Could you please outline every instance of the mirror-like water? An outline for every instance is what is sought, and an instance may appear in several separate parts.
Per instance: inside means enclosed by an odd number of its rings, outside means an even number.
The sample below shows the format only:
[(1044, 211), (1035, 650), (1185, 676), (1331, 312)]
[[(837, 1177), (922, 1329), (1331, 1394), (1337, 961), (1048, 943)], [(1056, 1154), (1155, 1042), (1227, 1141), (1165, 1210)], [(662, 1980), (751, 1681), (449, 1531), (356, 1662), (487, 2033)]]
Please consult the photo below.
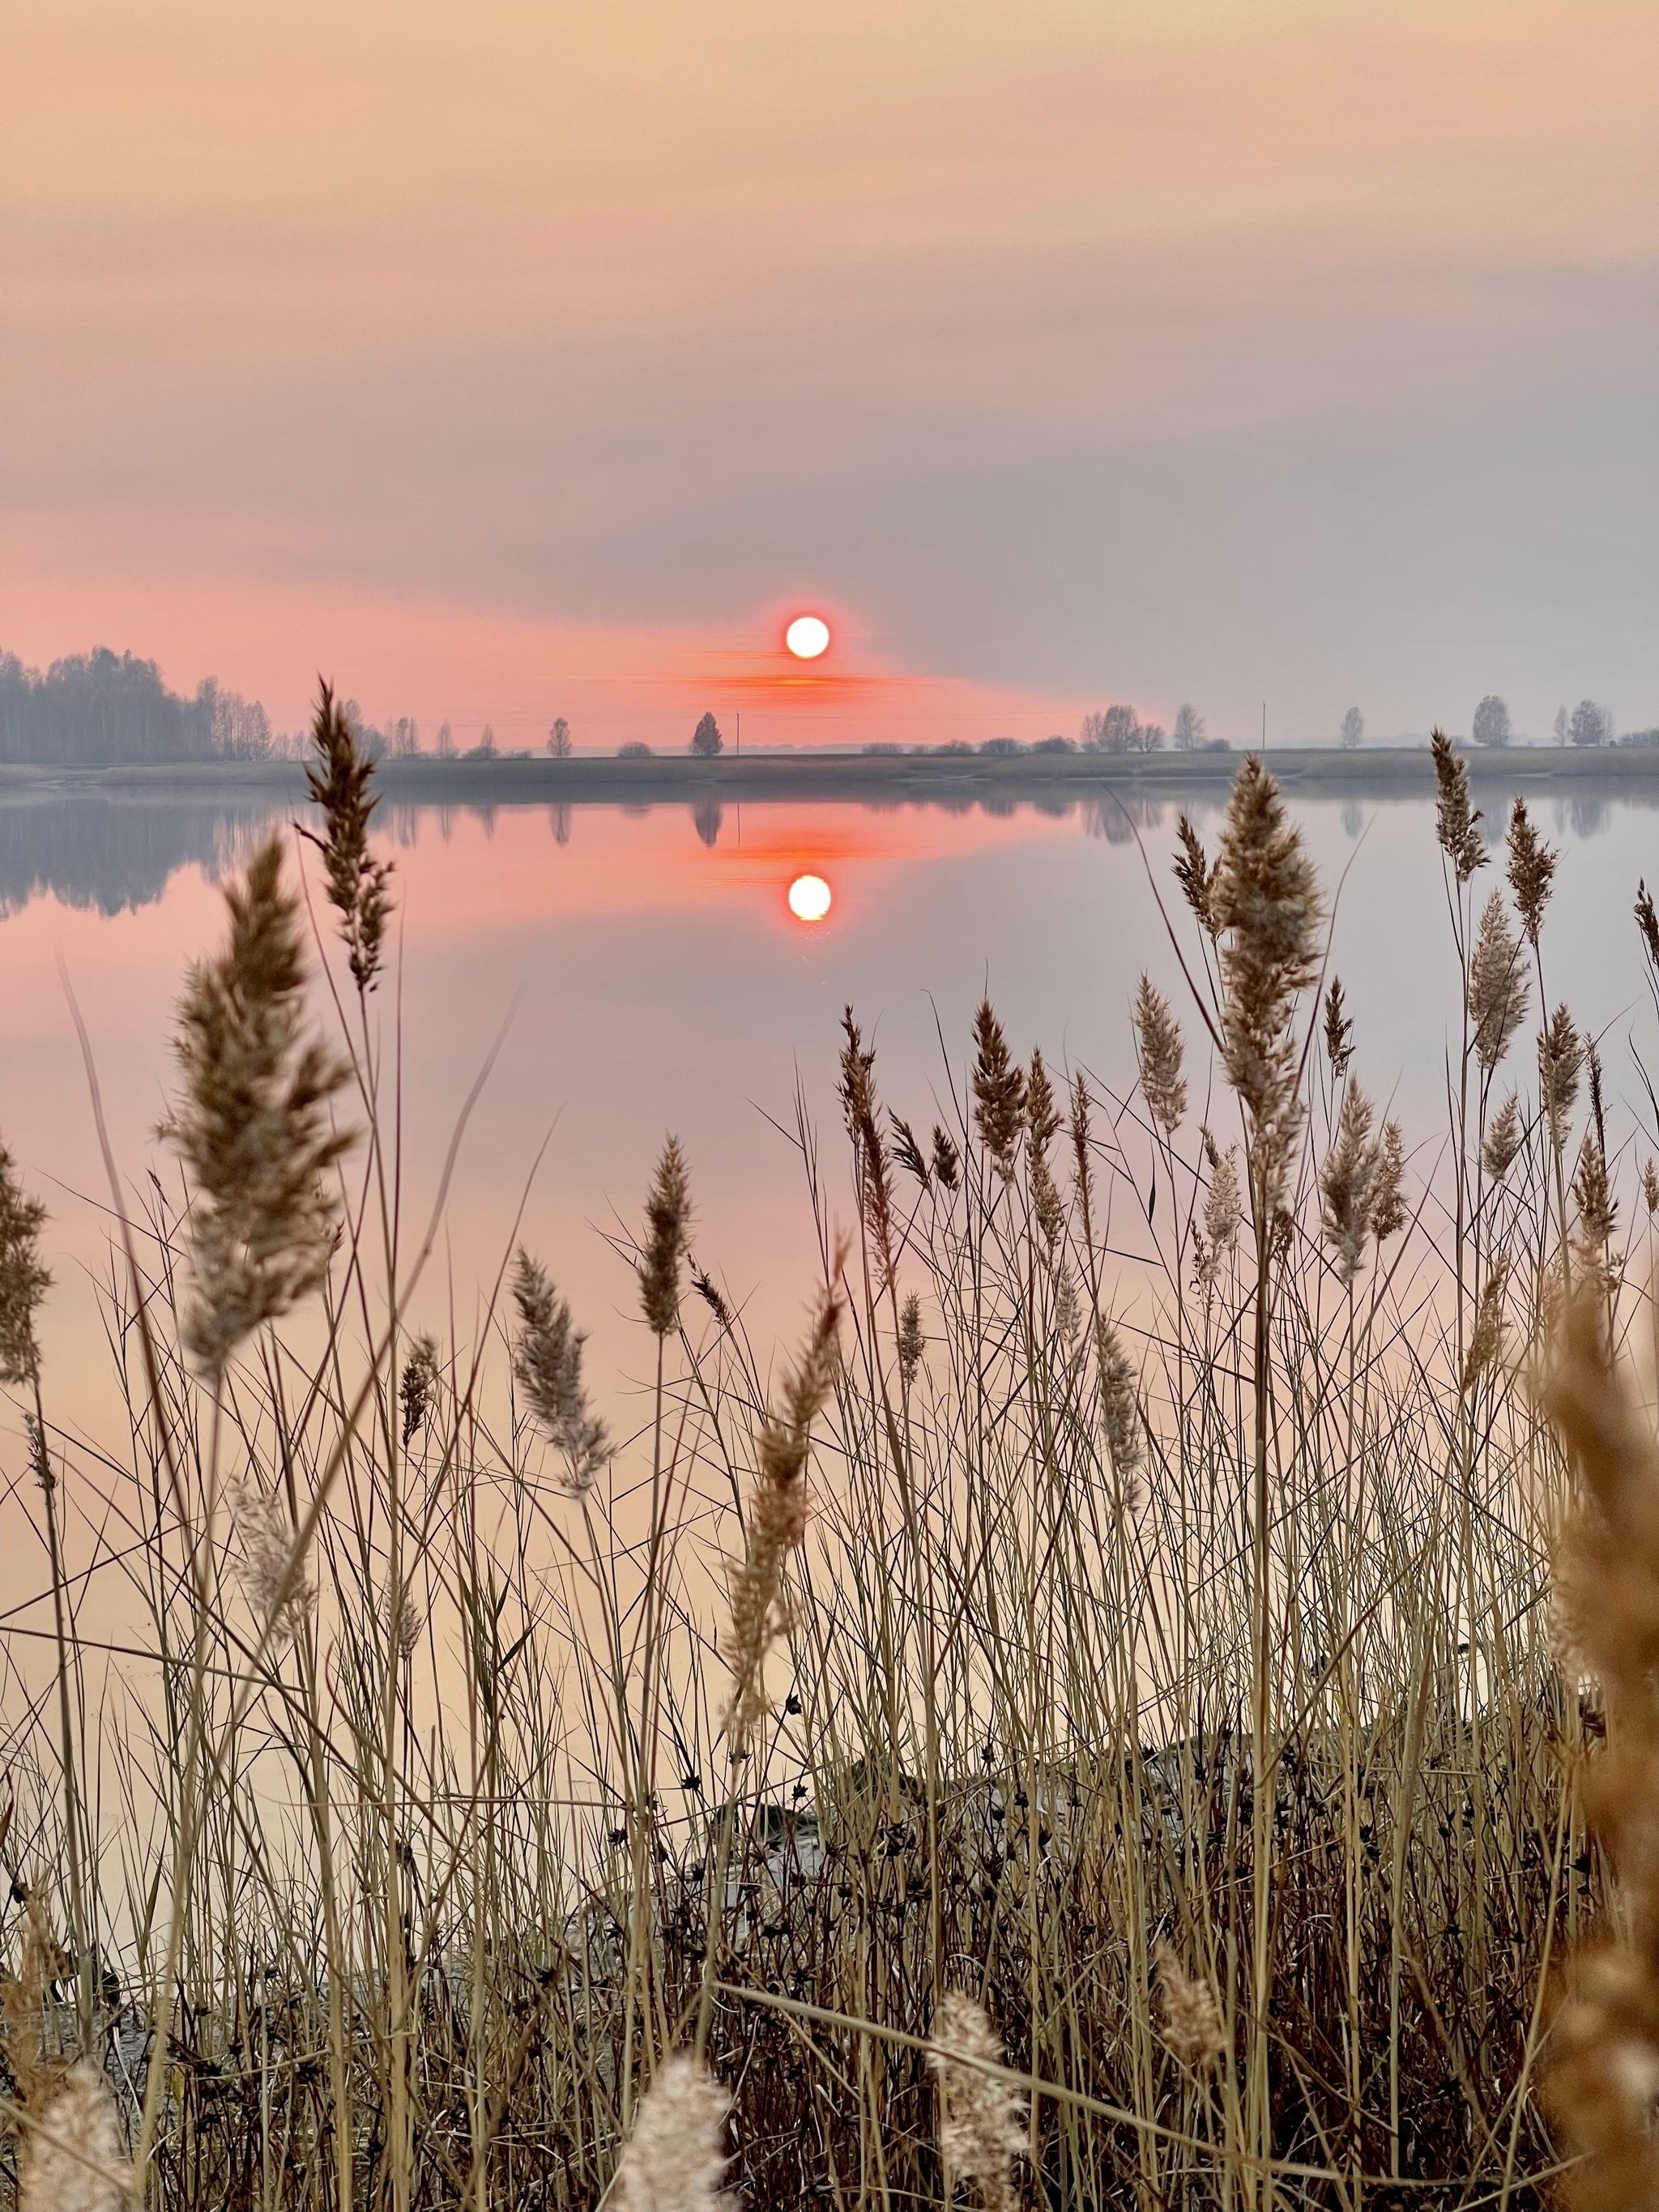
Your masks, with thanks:
[[(1169, 896), (1176, 806), (1040, 804), (997, 799), (997, 808), (834, 805), (386, 810), (380, 842), (395, 862), (398, 969), (376, 998), (390, 1065), (401, 1030), (404, 1183), (410, 1214), (424, 1216), (460, 1105), (497, 1037), (501, 1052), (464, 1144), (443, 1245), (422, 1295), (428, 1318), (468, 1337), (524, 1205), (524, 1235), (573, 1297), (600, 1388), (644, 1371), (630, 1279), (604, 1234), (635, 1219), (665, 1129), (679, 1133), (693, 1166), (697, 1258), (750, 1314), (763, 1344), (792, 1325), (811, 1278), (815, 1251), (801, 1157), (788, 1139), (797, 1079), (822, 1133), (831, 1201), (849, 1217), (833, 1080), (841, 1010), (850, 1003), (877, 1042), (883, 1099), (920, 1124), (940, 1113), (951, 1060), (960, 1071), (975, 1001), (988, 985), (1013, 1042), (1126, 1091), (1134, 1066), (1127, 1011), (1143, 967), (1183, 1006), (1183, 988), (1147, 871)], [(260, 807), (77, 795), (0, 805), (0, 936), (7, 994), (0, 1131), (54, 1215), (47, 1238), (58, 1278), (43, 1330), (58, 1420), (94, 1427), (110, 1413), (92, 1278), (106, 1269), (106, 1221), (90, 1109), (63, 981), (70, 981), (91, 1033), (118, 1161), (135, 1182), (163, 1161), (151, 1136), (167, 1096), (171, 1012), (185, 963), (221, 931), (216, 877), (283, 814)], [(1460, 1012), (1431, 804), (1427, 797), (1296, 800), (1334, 908), (1333, 963), (1349, 992), (1367, 1087), (1394, 1100), (1425, 1167), (1444, 1128), (1444, 1052)], [(1544, 948), (1547, 988), (1605, 1041), (1610, 1099), (1622, 1134), (1650, 1118), (1636, 1058), (1659, 1064), (1659, 1046), (1631, 911), (1639, 877), (1658, 873), (1651, 809), (1552, 790), (1531, 803), (1563, 858)], [(796, 920), (789, 887), (809, 874), (830, 887), (824, 920)], [(1224, 793), (1218, 787), (1194, 811), (1212, 839)], [(538, 1146), (551, 1131), (544, 1163), (524, 1197)], [(1525, 1039), (1513, 1053), (1517, 1074), (1531, 1074)]]

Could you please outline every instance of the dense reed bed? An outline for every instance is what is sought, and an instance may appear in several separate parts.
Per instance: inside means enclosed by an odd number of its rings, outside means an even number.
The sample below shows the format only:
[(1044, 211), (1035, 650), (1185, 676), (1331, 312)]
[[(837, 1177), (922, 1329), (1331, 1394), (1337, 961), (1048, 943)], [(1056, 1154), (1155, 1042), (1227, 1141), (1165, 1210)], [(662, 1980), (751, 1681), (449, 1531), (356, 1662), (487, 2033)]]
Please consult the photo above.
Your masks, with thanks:
[[(802, 1254), (800, 1344), (775, 1361), (690, 1255), (693, 1182), (671, 1139), (618, 1263), (636, 1272), (647, 1418), (620, 1443), (593, 1408), (580, 1330), (542, 1255), (509, 1250), (477, 1340), (445, 1344), (408, 1326), (445, 1198), (416, 1219), (402, 1195), (392, 1036), (377, 997), (395, 882), (368, 847), (372, 777), (325, 694), (317, 724), (319, 944), (307, 946), (295, 852), (264, 848), (228, 894), (227, 936), (184, 984), (170, 1177), (121, 1182), (107, 1310), (130, 1431), (100, 1461), (72, 1444), (35, 1349), (44, 1220), (4, 1161), (0, 1354), (25, 1436), (10, 1510), (33, 1516), (47, 1583), (4, 1639), (6, 2159), (21, 2205), (518, 2207), (943, 2204), (1391, 2205), (1647, 2202), (1645, 2113), (1659, 2075), (1650, 1813), (1659, 1494), (1649, 1410), (1613, 1369), (1654, 1335), (1648, 1249), (1659, 1180), (1608, 1127), (1596, 1048), (1545, 994), (1553, 859), (1521, 806), (1489, 849), (1451, 750), (1437, 751), (1447, 903), (1449, 1127), (1430, 1137), (1378, 1119), (1363, 1030), (1327, 957), (1321, 889), (1269, 777), (1246, 762), (1213, 856), (1184, 823), (1167, 918), (1191, 991), (1179, 1007), (1142, 983), (1130, 1091), (1017, 1056), (989, 1003), (914, 1127), (849, 1010), (833, 1167), (802, 1101), (799, 1137), (819, 1239)], [(1630, 951), (1659, 967), (1659, 933), (1644, 890)]]

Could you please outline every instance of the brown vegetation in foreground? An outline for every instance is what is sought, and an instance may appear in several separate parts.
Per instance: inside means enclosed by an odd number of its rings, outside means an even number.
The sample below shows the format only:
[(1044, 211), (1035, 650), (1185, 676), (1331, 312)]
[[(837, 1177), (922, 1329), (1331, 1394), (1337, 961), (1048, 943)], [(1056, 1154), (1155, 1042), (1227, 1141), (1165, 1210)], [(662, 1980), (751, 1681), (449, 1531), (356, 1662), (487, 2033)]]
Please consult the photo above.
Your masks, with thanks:
[[(1269, 775), (1245, 762), (1213, 859), (1182, 822), (1178, 940), (1193, 996), (1184, 1015), (1143, 981), (1129, 1095), (1018, 1058), (988, 1003), (947, 1111), (927, 1135), (884, 1104), (874, 1054), (848, 1012), (841, 1079), (856, 1232), (847, 1246), (804, 1112), (800, 1142), (821, 1237), (805, 1340), (775, 1387), (690, 1244), (692, 1185), (672, 1140), (649, 1192), (635, 1253), (652, 1414), (625, 1449), (592, 1410), (577, 1321), (542, 1261), (519, 1252), (498, 1325), (479, 1346), (443, 1346), (408, 1323), (440, 1221), (402, 1218), (394, 1082), (375, 1001), (392, 886), (367, 845), (372, 787), (325, 697), (318, 730), (324, 877), (349, 969), (331, 1046), (307, 1025), (291, 862), (273, 845), (228, 895), (228, 939), (185, 983), (172, 1142), (189, 1205), (123, 1206), (110, 1329), (132, 1418), (99, 1528), (35, 1348), (43, 1216), (0, 1157), (0, 1363), (25, 1414), (53, 1625), (43, 1646), (6, 1638), (4, 2115), (21, 2207), (713, 2208), (720, 2203), (1320, 2205), (1639, 2204), (1659, 2196), (1650, 2121), (1659, 2077), (1659, 1444), (1618, 1363), (1655, 1310), (1642, 1261), (1659, 1183), (1644, 1168), (1640, 1234), (1622, 1231), (1597, 1050), (1544, 989), (1553, 858), (1516, 802), (1498, 891), (1459, 760), (1437, 751), (1453, 979), (1463, 1012), (1447, 1165), (1424, 1180), (1359, 1084), (1364, 1039), (1322, 962), (1321, 890)], [(118, 1652), (82, 1628), (90, 1589), (122, 1589), (148, 1627)], [(319, 1301), (322, 1348), (284, 1316)], [(1504, 1087), (1529, 1030), (1537, 1075)]]

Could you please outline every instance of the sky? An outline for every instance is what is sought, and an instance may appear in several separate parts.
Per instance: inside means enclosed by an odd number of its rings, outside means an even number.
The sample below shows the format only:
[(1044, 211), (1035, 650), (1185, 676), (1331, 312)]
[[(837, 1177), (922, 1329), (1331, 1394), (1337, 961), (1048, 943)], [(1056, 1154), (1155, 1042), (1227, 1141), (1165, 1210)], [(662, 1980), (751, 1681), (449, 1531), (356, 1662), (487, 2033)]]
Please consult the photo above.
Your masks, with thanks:
[[(37, 664), (99, 642), (155, 657), (180, 689), (213, 672), (295, 726), (319, 669), (383, 718), (533, 745), (562, 713), (580, 744), (683, 743), (704, 704), (754, 742), (1045, 736), (1115, 698), (1166, 721), (1190, 698), (1219, 735), (1323, 741), (1357, 703), (1373, 737), (1468, 722), (1485, 691), (1503, 692), (1522, 732), (1546, 737), (1558, 704), (1595, 696), (1624, 729), (1659, 725), (1659, 13), (1648, 0), (11, 0), (0, 98), (0, 645)], [(811, 606), (836, 630), (823, 687), (780, 685), (781, 623)]]

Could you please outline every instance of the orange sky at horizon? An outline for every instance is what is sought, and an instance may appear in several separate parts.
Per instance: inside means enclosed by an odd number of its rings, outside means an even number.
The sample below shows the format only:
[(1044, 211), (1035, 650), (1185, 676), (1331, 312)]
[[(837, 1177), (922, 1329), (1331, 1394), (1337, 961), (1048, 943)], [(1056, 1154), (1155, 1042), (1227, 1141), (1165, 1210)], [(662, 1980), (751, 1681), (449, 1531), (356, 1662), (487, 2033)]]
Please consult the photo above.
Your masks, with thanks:
[[(1482, 690), (1504, 688), (1524, 731), (1590, 690), (1628, 723), (1659, 719), (1648, 534), (1659, 254), (1659, 11), (1631, 0), (808, 0), (785, 12), (748, 0), (299, 0), (282, 11), (229, 10), (206, 0), (16, 0), (1, 94), (0, 644), (36, 664), (100, 641), (151, 656), (185, 690), (211, 672), (295, 727), (322, 665), (377, 719), (402, 714), (531, 744), (563, 713), (583, 743), (674, 742), (702, 703), (755, 717), (757, 742), (1045, 736), (1116, 696), (1165, 721), (1190, 696), (1224, 734), (1325, 735), (1357, 696), (1376, 732), (1465, 721)], [(762, 665), (783, 611), (823, 608), (841, 635), (838, 669), (872, 685), (834, 712), (786, 713)]]

